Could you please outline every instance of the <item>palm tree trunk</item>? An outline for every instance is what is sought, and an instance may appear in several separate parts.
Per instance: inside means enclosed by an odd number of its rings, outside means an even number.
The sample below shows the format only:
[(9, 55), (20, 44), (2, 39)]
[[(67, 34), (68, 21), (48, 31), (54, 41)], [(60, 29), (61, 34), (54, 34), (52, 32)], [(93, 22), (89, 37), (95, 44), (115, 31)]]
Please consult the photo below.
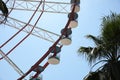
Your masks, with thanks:
[(111, 72), (113, 77), (112, 80), (120, 80), (120, 75), (118, 63), (113, 63), (115, 64), (111, 64)]

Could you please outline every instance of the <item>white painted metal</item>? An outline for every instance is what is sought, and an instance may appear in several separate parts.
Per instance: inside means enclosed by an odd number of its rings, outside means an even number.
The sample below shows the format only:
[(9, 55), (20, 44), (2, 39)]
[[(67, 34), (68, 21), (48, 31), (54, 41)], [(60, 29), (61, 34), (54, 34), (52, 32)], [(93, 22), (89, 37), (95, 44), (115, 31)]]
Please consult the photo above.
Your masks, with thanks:
[(0, 53), (3, 58), (4, 56), (4, 58), (14, 69), (18, 74), (22, 76), (23, 74), (24, 76), (24, 74), (20, 68), (7, 56), (5, 56), (5, 54), (0, 48)]

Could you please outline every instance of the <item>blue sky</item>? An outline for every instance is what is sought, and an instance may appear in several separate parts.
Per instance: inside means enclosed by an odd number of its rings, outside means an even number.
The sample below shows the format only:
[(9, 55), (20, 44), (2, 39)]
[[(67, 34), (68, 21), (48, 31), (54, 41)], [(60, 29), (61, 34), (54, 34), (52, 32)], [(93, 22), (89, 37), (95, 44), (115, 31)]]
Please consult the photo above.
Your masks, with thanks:
[[(77, 14), (79, 14), (79, 18), (78, 19), (79, 25), (77, 28), (73, 29), (72, 30), (72, 44), (68, 46), (63, 46), (62, 50), (60, 53), (61, 57), (60, 60), (60, 64), (56, 65), (49, 65), (42, 74), (43, 78), (43, 80), (82, 80), (85, 75), (89, 72), (90, 68), (90, 67), (83, 56), (79, 56), (77, 52), (78, 48), (81, 46), (94, 46), (94, 45), (91, 40), (85, 38), (85, 35), (90, 34), (97, 36), (100, 34), (101, 24), (101, 18), (106, 15), (109, 15), (111, 11), (113, 12), (120, 13), (120, 9), (119, 4), (120, 4), (120, 0), (81, 0), (80, 6), (81, 8), (80, 12)], [(49, 48), (53, 43), (43, 40), (31, 35), (8, 56), (19, 66), (19, 68), (24, 72), (26, 72), (38, 59), (42, 57), (42, 56)], [(64, 27), (68, 19), (67, 16), (67, 14), (56, 14), (44, 13), (43, 16), (39, 22), (37, 26), (38, 26), (41, 28), (51, 31), (55, 33), (60, 34), (60, 30)], [(13, 69), (5, 60), (1, 60), (0, 63), (0, 80), (15, 80), (20, 77)], [(0, 26), (0, 45), (16, 32), (17, 32), (17, 30), (7, 26), (1, 25)], [(20, 33), (18, 36), (2, 49), (5, 52), (13, 46), (20, 39), (25, 35), (27, 34), (25, 33)], [(27, 21), (27, 19), (25, 20), (24, 17), (27, 16), (23, 12), (21, 13), (23, 14), (15, 12), (17, 13), (13, 13), (9, 16), (15, 17), (13, 18), (19, 19), (24, 21)], [(41, 65), (43, 65), (47, 60), (47, 59), (40, 64)], [(31, 74), (32, 76), (32, 73), (25, 78), (28, 79)], [(69, 0), (64, 0), (67, 2), (69, 2)], [(48, 0), (51, 1), (57, 1), (55, 0)], [(65, 1), (63, 0), (56, 0), (59, 1)]]

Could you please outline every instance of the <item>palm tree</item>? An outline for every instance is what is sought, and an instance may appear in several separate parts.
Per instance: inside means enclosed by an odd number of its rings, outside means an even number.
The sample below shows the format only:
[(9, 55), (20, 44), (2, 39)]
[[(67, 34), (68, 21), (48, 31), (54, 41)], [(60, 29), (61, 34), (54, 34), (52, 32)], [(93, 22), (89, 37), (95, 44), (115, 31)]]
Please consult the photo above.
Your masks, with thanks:
[[(120, 15), (114, 14), (116, 13), (112, 13), (108, 16), (103, 17), (101, 27), (102, 25), (101, 33), (100, 35), (96, 37), (92, 35), (87, 35), (87, 38), (90, 38), (95, 44), (95, 46), (93, 47), (89, 46), (91, 47), (85, 47), (81, 46), (78, 51), (80, 54), (85, 56), (90, 64), (91, 64), (97, 61), (98, 59), (99, 61), (98, 63), (103, 61), (107, 62), (104, 65), (99, 68), (95, 72), (101, 71), (102, 72), (106, 75), (107, 78), (108, 76), (107, 80), (120, 80), (120, 60), (119, 62), (120, 54)], [(84, 80), (92, 80), (87, 78)], [(95, 66), (97, 63), (94, 65)], [(101, 80), (103, 79), (98, 79)], [(94, 80), (96, 80), (95, 78)]]

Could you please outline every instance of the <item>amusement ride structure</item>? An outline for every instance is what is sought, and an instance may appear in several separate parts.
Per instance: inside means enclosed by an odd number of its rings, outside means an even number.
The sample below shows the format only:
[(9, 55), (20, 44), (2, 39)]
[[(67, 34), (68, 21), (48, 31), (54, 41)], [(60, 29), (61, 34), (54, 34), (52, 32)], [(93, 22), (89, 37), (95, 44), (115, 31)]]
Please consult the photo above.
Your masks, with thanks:
[[(72, 40), (71, 36), (72, 34), (72, 29), (77, 27), (78, 25), (78, 20), (77, 22), (78, 16), (78, 14), (77, 14), (80, 10), (80, 0), (72, 0), (68, 2), (58, 2), (42, 0), (0, 0), (0, 27), (3, 26), (11, 27), (17, 30), (16, 31), (16, 32), (5, 41), (2, 41), (2, 36), (0, 39), (1, 39), (0, 46), (0, 52), (1, 58), (0, 56), (0, 61), (2, 61), (2, 59), (6, 60), (14, 69), (20, 76), (17, 80), (25, 80), (25, 77), (29, 75), (30, 75), (31, 72), (34, 72), (34, 75), (31, 76), (29, 80), (42, 80), (42, 78), (38, 76), (46, 69), (49, 64), (53, 64), (54, 65), (59, 63), (60, 61), (60, 54), (61, 48), (65, 45), (70, 45)], [(28, 70), (29, 71), (24, 72), (17, 66), (17, 62), (16, 64), (7, 56), (10, 54), (23, 42), (27, 39), (30, 35), (32, 35), (47, 41), (53, 43), (49, 49), (45, 53), (42, 57), (40, 56), (39, 60), (31, 66)], [(60, 35), (56, 33), (49, 31), (49, 30), (38, 27), (37, 26), (38, 23), (40, 23), (40, 20), (43, 14), (43, 13), (58, 14), (67, 14), (68, 20), (64, 27), (61, 29), (60, 33), (61, 33)], [(11, 49), (6, 52), (3, 48), (5, 48), (7, 44), (9, 44), (14, 38), (20, 34), (22, 32), (26, 33), (26, 35), (14, 45), (13, 44)], [(40, 65), (43, 60), (45, 59), (48, 58), (47, 62), (42, 66)], [(19, 14), (22, 14), (27, 16), (28, 15), (28, 17), (26, 17), (26, 20), (22, 19), (25, 17), (19, 17)], [(31, 14), (27, 14), (27, 13), (31, 13)], [(7, 35), (4, 36), (7, 37)], [(1, 33), (0, 35), (2, 35)]]

